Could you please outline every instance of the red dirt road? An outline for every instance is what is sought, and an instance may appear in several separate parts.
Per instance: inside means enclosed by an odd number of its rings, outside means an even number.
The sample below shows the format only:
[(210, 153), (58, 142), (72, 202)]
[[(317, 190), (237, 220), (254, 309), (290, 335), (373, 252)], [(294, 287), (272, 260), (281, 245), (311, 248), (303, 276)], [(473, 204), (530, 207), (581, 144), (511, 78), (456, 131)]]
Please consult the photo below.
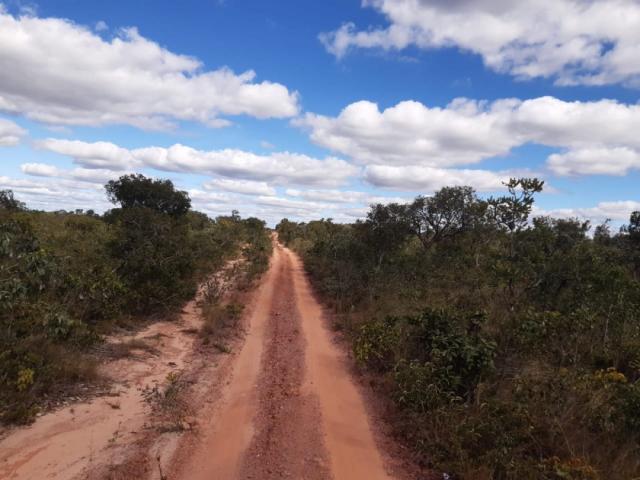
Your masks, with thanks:
[(330, 332), (326, 328), (321, 307), (314, 298), (300, 261), (293, 252), (277, 244), (270, 269), (258, 290), (249, 320), (246, 340), (237, 358), (229, 383), (223, 390), (207, 425), (201, 426), (201, 434), (197, 442), (190, 441), (187, 448), (178, 448), (167, 474), (168, 479), (290, 479), (383, 480), (392, 478), (386, 471), (382, 456), (376, 444), (364, 403), (348, 371), (344, 355), (332, 341)]

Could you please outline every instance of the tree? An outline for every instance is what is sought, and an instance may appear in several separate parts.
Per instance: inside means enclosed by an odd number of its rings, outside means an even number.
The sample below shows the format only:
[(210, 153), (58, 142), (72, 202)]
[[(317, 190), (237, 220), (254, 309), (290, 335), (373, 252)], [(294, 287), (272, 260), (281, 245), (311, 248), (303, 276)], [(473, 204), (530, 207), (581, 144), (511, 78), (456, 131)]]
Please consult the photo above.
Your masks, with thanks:
[(627, 227), (627, 231), (632, 238), (636, 241), (640, 241), (640, 211), (633, 211), (630, 217), (630, 222)]
[(136, 313), (149, 313), (173, 306), (191, 295), (196, 287), (191, 280), (195, 263), (194, 253), (189, 244), (189, 227), (192, 219), (189, 215), (190, 200), (186, 192), (176, 190), (170, 180), (154, 180), (139, 174), (131, 174), (109, 182), (105, 187), (108, 198), (111, 202), (120, 204), (122, 208), (113, 210), (108, 217), (115, 227), (110, 247), (111, 254), (119, 263), (117, 271), (127, 289), (130, 308)]
[(478, 199), (472, 187), (464, 186), (460, 187), (445, 187), (430, 197), (417, 197), (413, 203), (408, 206), (406, 213), (411, 230), (419, 239), (426, 248), (442, 240), (456, 236), (461, 233), (472, 229), (482, 218), (486, 205)]
[(12, 211), (25, 209), (25, 204), (15, 199), (14, 195), (12, 190), (0, 190), (0, 209), (8, 210)]
[(408, 221), (406, 205), (401, 205), (396, 203), (392, 203), (387, 205), (377, 204), (371, 206), (365, 222), (357, 225), (362, 228), (365, 242), (373, 251), (376, 261), (377, 268), (380, 268), (385, 256), (399, 247), (411, 233), (411, 229)]
[(283, 218), (276, 226), (276, 230), (278, 234), (278, 238), (283, 244), (288, 245), (293, 241), (296, 237), (298, 226), (297, 222), (292, 222), (286, 218)]
[(519, 231), (527, 225), (529, 215), (533, 206), (535, 193), (539, 193), (543, 190), (544, 182), (534, 178), (522, 178), (518, 179), (512, 178), (508, 182), (503, 184), (508, 188), (509, 195), (496, 198), (491, 197), (488, 201), (490, 215), (495, 223), (500, 227), (505, 228), (511, 233)]
[(105, 186), (108, 199), (115, 204), (119, 204), (123, 208), (143, 207), (174, 216), (180, 216), (186, 214), (192, 205), (187, 192), (176, 190), (171, 180), (156, 180), (148, 178), (141, 174), (122, 175), (118, 180), (111, 180)]
[(627, 247), (627, 254), (629, 259), (633, 265), (633, 267), (635, 278), (640, 278), (640, 211), (635, 211), (631, 213), (629, 223), (621, 228), (621, 233), (626, 235), (623, 240)]

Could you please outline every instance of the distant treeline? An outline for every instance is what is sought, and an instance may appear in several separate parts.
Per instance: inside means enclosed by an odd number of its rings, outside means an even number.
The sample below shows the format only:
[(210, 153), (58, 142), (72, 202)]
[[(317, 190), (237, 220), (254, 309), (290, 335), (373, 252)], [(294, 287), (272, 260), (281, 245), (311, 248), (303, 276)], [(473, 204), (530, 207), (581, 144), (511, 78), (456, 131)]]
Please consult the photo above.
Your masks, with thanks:
[(220, 268), (227, 259), (239, 255), (242, 249), (249, 258), (249, 264), (268, 261), (270, 242), (264, 222), (254, 218), (242, 219), (235, 213), (212, 220), (205, 214), (193, 211), (187, 193), (175, 189), (170, 180), (153, 180), (140, 175), (127, 175), (106, 184), (107, 197), (118, 207), (98, 216), (92, 210), (54, 213), (30, 211), (8, 191), (0, 191), (0, 421), (5, 422), (23, 422), (32, 419), (45, 400), (69, 391), (75, 382), (90, 381), (95, 375), (93, 362), (86, 352), (116, 325), (134, 325), (143, 319), (170, 315), (195, 294), (197, 285), (208, 274)]
[(507, 185), (508, 195), (481, 200), (471, 187), (444, 188), (430, 197), (419, 197), (409, 204), (372, 205), (365, 221), (343, 226), (326, 219), (302, 224), (283, 220), (277, 227), (280, 240), (300, 252), (318, 292), (336, 308), (338, 324), (351, 338), (356, 359), (395, 406), (394, 425), (422, 462), (456, 479), (640, 479), (640, 212), (633, 212), (628, 224), (615, 234), (605, 222), (590, 233), (591, 224), (577, 219), (529, 218), (535, 195), (544, 185), (536, 179), (513, 179)]

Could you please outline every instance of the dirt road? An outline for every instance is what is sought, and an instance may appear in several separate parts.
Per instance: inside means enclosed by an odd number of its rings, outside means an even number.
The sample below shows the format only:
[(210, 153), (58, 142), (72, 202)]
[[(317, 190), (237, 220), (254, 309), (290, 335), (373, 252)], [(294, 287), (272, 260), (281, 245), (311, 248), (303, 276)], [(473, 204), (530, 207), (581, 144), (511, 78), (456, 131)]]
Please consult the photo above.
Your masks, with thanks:
[[(91, 405), (102, 405), (99, 400), (80, 408), (45, 415), (29, 429), (17, 431), (0, 440), (0, 479), (28, 479), (30, 473), (39, 472), (38, 478), (71, 479), (85, 478), (189, 480), (282, 479), (382, 480), (403, 477), (380, 449), (380, 436), (375, 434), (361, 394), (349, 372), (349, 364), (342, 350), (335, 342), (297, 255), (276, 243), (270, 269), (247, 301), (244, 340), (235, 342), (231, 355), (222, 355), (215, 360), (197, 353), (191, 343), (182, 341), (182, 346), (194, 351), (172, 354), (184, 365), (200, 365), (191, 371), (193, 386), (189, 402), (195, 413), (194, 429), (183, 432), (154, 433), (154, 428), (147, 428), (143, 440), (132, 440), (145, 424), (143, 410), (135, 400), (135, 389), (128, 390), (121, 405), (111, 416), (101, 409), (100, 421), (91, 418)], [(116, 423), (119, 429), (134, 433), (116, 435), (117, 451), (111, 444)], [(191, 303), (186, 309), (190, 325), (194, 322), (194, 307)], [(83, 412), (80, 422), (64, 417), (77, 414)], [(112, 467), (99, 469), (87, 464), (103, 465), (110, 463)], [(130, 421), (132, 429), (120, 427)], [(127, 450), (127, 434), (132, 439)], [(91, 450), (81, 442), (91, 442)], [(136, 378), (136, 384), (144, 383), (142, 378)], [(103, 444), (96, 445), (97, 434)]]
[(375, 442), (363, 401), (348, 371), (343, 353), (333, 342), (324, 321), (322, 309), (313, 296), (299, 258), (289, 250), (277, 244), (271, 267), (258, 291), (244, 346), (239, 354), (230, 380), (221, 396), (221, 400), (198, 440), (178, 450), (168, 469), (168, 479), (290, 479), (381, 480), (393, 478), (386, 471), (382, 456)]

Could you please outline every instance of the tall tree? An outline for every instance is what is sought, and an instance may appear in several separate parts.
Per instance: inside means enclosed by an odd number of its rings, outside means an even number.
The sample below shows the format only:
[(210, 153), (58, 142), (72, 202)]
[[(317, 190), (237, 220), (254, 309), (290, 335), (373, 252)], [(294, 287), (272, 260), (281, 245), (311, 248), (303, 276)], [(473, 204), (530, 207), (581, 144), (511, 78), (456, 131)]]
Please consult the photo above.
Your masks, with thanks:
[(418, 197), (407, 209), (408, 222), (412, 231), (419, 239), (426, 248), (442, 240), (453, 237), (474, 227), (482, 216), (486, 205), (478, 199), (473, 188), (468, 186), (460, 187), (445, 187), (430, 197)]
[(105, 186), (108, 199), (115, 204), (120, 204), (122, 208), (144, 207), (149, 208), (158, 212), (178, 216), (186, 214), (192, 205), (187, 192), (177, 190), (170, 180), (151, 179), (141, 174), (122, 175), (118, 180), (111, 180)]

